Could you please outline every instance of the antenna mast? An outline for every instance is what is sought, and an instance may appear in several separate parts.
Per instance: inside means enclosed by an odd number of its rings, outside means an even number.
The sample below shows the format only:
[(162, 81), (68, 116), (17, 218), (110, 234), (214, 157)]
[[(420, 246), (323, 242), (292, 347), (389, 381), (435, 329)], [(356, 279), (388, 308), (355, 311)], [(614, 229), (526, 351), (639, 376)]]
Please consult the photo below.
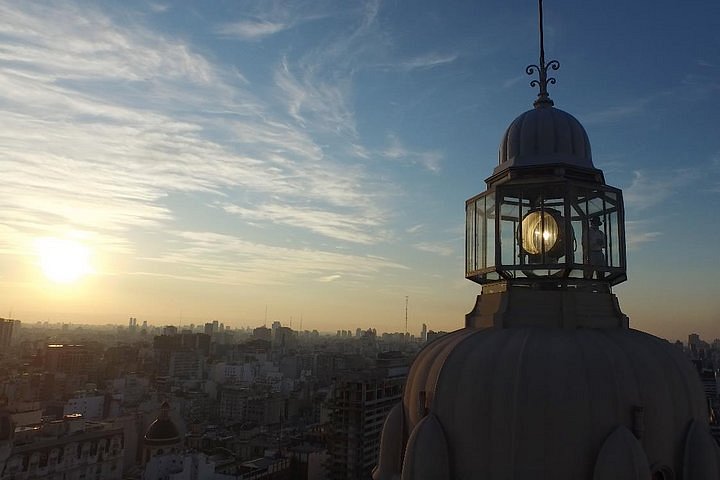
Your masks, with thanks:
[(408, 296), (405, 296), (405, 333), (407, 336), (408, 330)]
[(537, 65), (531, 64), (526, 67), (526, 73), (529, 75), (534, 75), (536, 71), (538, 74), (538, 79), (530, 82), (531, 87), (539, 87), (538, 97), (533, 104), (536, 108), (547, 106), (553, 106), (554, 102), (550, 98), (547, 89), (548, 84), (555, 84), (557, 80), (553, 77), (547, 77), (548, 69), (557, 70), (560, 68), (560, 63), (555, 59), (545, 63), (544, 41), (543, 10), (542, 0), (538, 0), (539, 12), (539, 29), (540, 51), (539, 62)]

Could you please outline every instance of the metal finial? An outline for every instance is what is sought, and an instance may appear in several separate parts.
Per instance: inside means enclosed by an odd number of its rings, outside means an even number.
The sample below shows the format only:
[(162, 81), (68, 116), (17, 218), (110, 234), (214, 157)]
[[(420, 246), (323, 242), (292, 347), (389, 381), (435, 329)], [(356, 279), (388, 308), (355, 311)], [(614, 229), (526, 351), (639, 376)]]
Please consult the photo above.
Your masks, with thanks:
[(538, 0), (539, 8), (540, 55), (539, 65), (530, 64), (526, 68), (526, 73), (531, 76), (537, 71), (539, 79), (530, 81), (531, 87), (539, 87), (539, 92), (538, 97), (533, 103), (536, 108), (544, 106), (553, 106), (554, 102), (550, 98), (547, 89), (548, 84), (555, 84), (557, 80), (553, 77), (548, 77), (547, 73), (549, 69), (558, 70), (561, 64), (555, 59), (545, 63), (544, 42), (543, 17), (543, 11), (542, 0)]

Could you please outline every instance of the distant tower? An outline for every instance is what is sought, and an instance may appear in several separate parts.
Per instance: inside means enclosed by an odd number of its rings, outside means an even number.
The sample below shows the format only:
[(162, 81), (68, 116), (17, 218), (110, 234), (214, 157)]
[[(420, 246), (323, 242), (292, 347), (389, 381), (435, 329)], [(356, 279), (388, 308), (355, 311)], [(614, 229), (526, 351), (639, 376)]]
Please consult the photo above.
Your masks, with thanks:
[(15, 321), (11, 319), (4, 319), (0, 318), (0, 347), (5, 348), (9, 347), (12, 341), (13, 336), (13, 332), (15, 325)]
[(558, 61), (545, 62), (540, 1), (540, 63), (527, 68), (528, 74), (540, 74), (531, 84), (540, 88), (533, 108), (512, 121), (501, 142), (498, 165), (486, 182), (488, 190), (466, 201), (466, 277), (482, 285), (482, 291), (463, 328), (427, 344), (413, 362), (401, 402), (389, 414), (383, 429), (379, 463), (373, 475), (375, 480), (499, 479), (580, 480), (707, 480), (720, 478), (720, 450), (710, 435), (707, 408), (698, 375), (684, 355), (666, 341), (630, 328), (611, 288), (626, 279), (623, 192), (606, 184), (602, 171), (594, 167), (586, 130), (573, 116), (554, 107), (546, 88), (556, 82), (546, 74), (559, 68)]
[(421, 340), (422, 342), (426, 342), (427, 340), (427, 326), (424, 322), (422, 325), (421, 336)]
[(408, 296), (405, 296), (405, 334), (407, 337), (408, 331)]

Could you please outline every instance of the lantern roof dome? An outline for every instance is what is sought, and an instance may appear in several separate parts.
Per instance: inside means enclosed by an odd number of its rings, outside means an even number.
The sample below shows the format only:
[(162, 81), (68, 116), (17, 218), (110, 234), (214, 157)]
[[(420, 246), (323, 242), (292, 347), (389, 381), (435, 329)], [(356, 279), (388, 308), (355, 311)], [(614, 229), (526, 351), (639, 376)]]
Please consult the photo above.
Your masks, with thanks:
[(537, 79), (531, 80), (530, 85), (539, 89), (537, 97), (533, 103), (534, 109), (524, 112), (514, 120), (506, 130), (499, 148), (499, 164), (493, 172), (497, 174), (513, 167), (527, 167), (563, 164), (581, 168), (595, 170), (592, 160), (590, 144), (586, 131), (579, 121), (570, 114), (554, 107), (554, 103), (548, 92), (548, 86), (557, 82), (549, 73), (560, 68), (560, 63), (556, 60), (545, 61), (542, 0), (539, 0), (540, 53), (538, 63), (526, 66), (527, 75), (538, 75)]
[(499, 163), (494, 173), (513, 167), (523, 167), (556, 164), (566, 164), (576, 167), (594, 169), (588, 136), (582, 124), (572, 115), (554, 107), (551, 102), (537, 102), (534, 108), (523, 113), (512, 122), (505, 132), (499, 148)]

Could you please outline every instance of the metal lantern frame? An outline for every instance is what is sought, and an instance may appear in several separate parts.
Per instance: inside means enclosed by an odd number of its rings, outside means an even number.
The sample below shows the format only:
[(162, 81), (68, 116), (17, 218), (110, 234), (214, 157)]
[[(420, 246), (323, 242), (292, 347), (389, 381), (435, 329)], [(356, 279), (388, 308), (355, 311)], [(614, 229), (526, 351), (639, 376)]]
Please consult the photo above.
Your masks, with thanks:
[[(607, 185), (564, 178), (527, 178), (489, 185), (488, 190), (466, 201), (466, 278), (481, 284), (500, 282), (535, 284), (547, 282), (562, 286), (580, 286), (584, 284), (602, 282), (614, 285), (626, 280), (626, 257), (623, 198), (621, 190)], [(558, 223), (560, 246), (549, 246), (536, 255), (530, 255), (522, 246), (522, 221), (530, 212), (549, 212)], [(602, 251), (604, 262), (593, 262), (589, 240), (591, 221), (594, 217), (601, 220), (601, 231), (605, 241)]]

